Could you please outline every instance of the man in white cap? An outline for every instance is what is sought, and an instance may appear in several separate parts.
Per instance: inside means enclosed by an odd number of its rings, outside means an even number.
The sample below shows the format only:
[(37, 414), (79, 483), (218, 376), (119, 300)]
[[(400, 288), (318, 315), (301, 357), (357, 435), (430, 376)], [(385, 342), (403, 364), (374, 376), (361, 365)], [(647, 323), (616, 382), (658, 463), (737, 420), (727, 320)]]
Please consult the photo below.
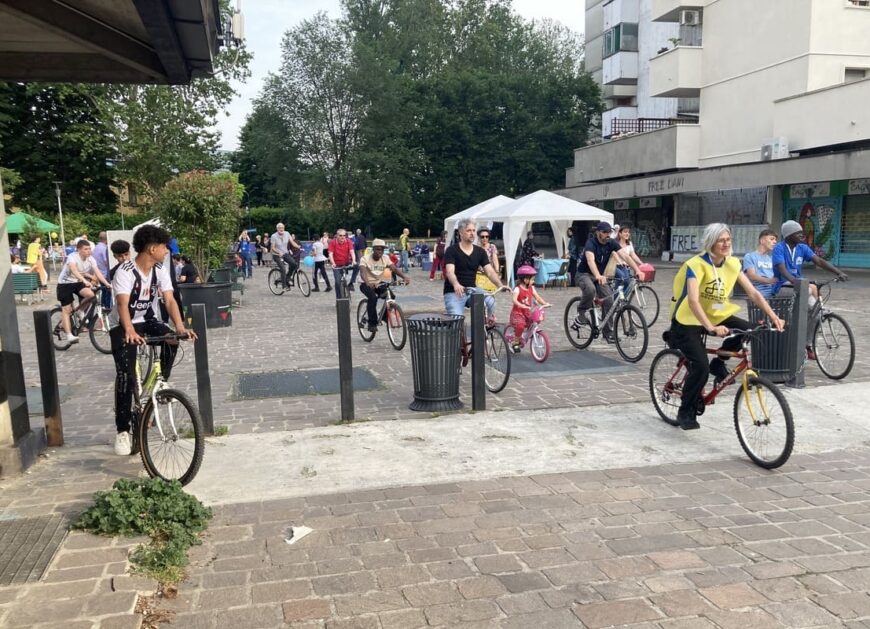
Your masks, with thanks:
[[(816, 254), (812, 248), (805, 244), (805, 234), (800, 224), (795, 221), (790, 220), (783, 223), (781, 228), (782, 240), (774, 248), (772, 254), (774, 273), (779, 282), (777, 290), (787, 282), (792, 282), (802, 278), (802, 267), (807, 261), (811, 261), (818, 267), (822, 268), (839, 277), (840, 281), (845, 281), (848, 276), (833, 265)], [(810, 360), (814, 360), (815, 356), (811, 348), (816, 324), (816, 320), (808, 321), (807, 336), (807, 355)], [(818, 297), (818, 289), (814, 284), (810, 284), (810, 305), (811, 311)]]
[(372, 241), (372, 253), (362, 258), (359, 264), (360, 274), (362, 281), (360, 287), (361, 291), (367, 298), (367, 326), (369, 331), (376, 331), (378, 326), (377, 313), (377, 304), (379, 299), (386, 291), (388, 287), (384, 276), (385, 270), (389, 269), (403, 279), (406, 285), (411, 283), (410, 277), (392, 263), (389, 257), (384, 256), (385, 242), (381, 239), (377, 238)]

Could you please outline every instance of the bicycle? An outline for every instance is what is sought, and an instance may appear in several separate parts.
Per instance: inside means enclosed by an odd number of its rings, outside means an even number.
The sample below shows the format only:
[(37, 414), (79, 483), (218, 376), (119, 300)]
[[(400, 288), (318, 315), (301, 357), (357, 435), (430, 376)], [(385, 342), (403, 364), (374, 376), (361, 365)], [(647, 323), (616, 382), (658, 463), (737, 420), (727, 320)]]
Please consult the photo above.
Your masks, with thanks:
[(133, 418), (131, 429), (133, 436), (133, 454), (138, 451), (149, 476), (169, 481), (177, 480), (184, 486), (192, 481), (199, 469), (204, 455), (204, 435), (199, 410), (188, 396), (180, 390), (171, 388), (163, 376), (157, 348), (164, 343), (187, 339), (189, 337), (171, 333), (160, 336), (145, 337), (146, 344), (137, 349), (137, 359), (134, 365), (135, 375)]
[(657, 294), (650, 284), (651, 282), (644, 281), (644, 282), (639, 281), (636, 276), (632, 275), (631, 288), (626, 295), (626, 301), (630, 304), (638, 308), (643, 314), (649, 328), (651, 328), (657, 320), (660, 312), (660, 301)]
[(604, 300), (596, 296), (593, 301), (593, 306), (585, 316), (580, 306), (583, 300), (582, 296), (573, 297), (568, 303), (564, 312), (564, 329), (570, 343), (577, 349), (586, 349), (594, 339), (601, 335), (604, 327), (610, 322), (613, 342), (622, 358), (629, 362), (637, 362), (642, 359), (648, 349), (648, 324), (641, 310), (627, 301), (621, 286), (615, 289), (616, 280), (607, 280), (613, 292), (613, 304), (605, 315), (602, 311)]
[[(70, 329), (72, 334), (77, 336), (86, 329), (92, 345), (100, 352), (104, 354), (111, 354), (111, 341), (109, 335), (109, 313), (103, 309), (101, 301), (101, 291), (106, 289), (102, 287), (94, 288), (95, 296), (81, 311), (80, 305), (70, 313)], [(63, 351), (68, 350), (73, 343), (68, 340), (63, 327), (62, 306), (57, 305), (50, 312), (50, 316), (52, 335), (52, 343), (57, 351)]]
[(818, 300), (810, 310), (809, 321), (816, 321), (813, 334), (812, 349), (815, 355), (817, 364), (824, 375), (831, 379), (837, 380), (845, 378), (852, 370), (855, 358), (855, 342), (851, 328), (843, 318), (826, 307), (831, 291), (831, 284), (841, 281), (839, 276), (824, 282), (815, 282), (819, 293)]
[(339, 267), (334, 267), (334, 270), (340, 272), (340, 281), (336, 283), (336, 292), (337, 298), (349, 298), (350, 289), (349, 291), (350, 284), (347, 279), (347, 274), (354, 269), (354, 265), (347, 265)]
[(531, 355), (536, 362), (541, 363), (547, 360), (550, 353), (550, 343), (548, 335), (544, 331), (539, 328), (544, 319), (544, 309), (551, 306), (547, 306), (537, 306), (532, 309), (529, 316), (530, 321), (519, 337), (517, 337), (513, 325), (509, 325), (505, 327), (504, 334), (505, 340), (510, 344), (519, 343), (519, 349), (515, 350), (518, 353), (528, 342)]
[[(771, 329), (769, 325), (765, 324), (747, 331), (729, 329), (729, 335), (742, 334), (742, 350), (732, 351), (706, 348), (706, 354), (738, 358), (738, 362), (723, 381), (716, 382), (707, 393), (702, 393), (698, 401), (697, 415), (702, 415), (707, 407), (713, 404), (717, 396), (728, 386), (740, 377), (740, 386), (736, 392), (734, 404), (734, 423), (740, 445), (752, 461), (763, 468), (771, 469), (781, 466), (788, 460), (794, 446), (794, 428), (791, 410), (783, 394), (777, 386), (753, 370), (750, 351), (751, 340), (753, 336)], [(653, 360), (650, 368), (649, 387), (653, 403), (660, 417), (668, 424), (678, 426), (677, 414), (687, 373), (686, 360), (680, 351), (668, 348), (658, 353)]]
[[(503, 332), (496, 325), (494, 319), (486, 319), (485, 326), (484, 349), (485, 354), (484, 367), (484, 377), (486, 388), (493, 393), (498, 393), (505, 388), (509, 379), (511, 370), (511, 351)], [(472, 342), (463, 327), (461, 334), (460, 349), (461, 368), (467, 367), (473, 356)], [(495, 295), (499, 290), (493, 292), (483, 291), (488, 295)], [(470, 309), (470, 298), (466, 303), (465, 307)], [(511, 291), (507, 286), (500, 290)]]
[[(387, 282), (381, 282), (377, 289), (380, 295), (377, 321), (377, 325), (380, 326), (386, 323), (388, 338), (393, 348), (398, 351), (402, 350), (406, 343), (407, 337), (407, 325), (403, 311), (396, 301), (395, 293)], [(360, 335), (365, 342), (371, 342), (376, 334), (376, 330), (369, 331), (367, 307), (368, 299), (364, 297), (358, 304), (357, 313), (357, 322)]]
[(285, 291), (289, 292), (293, 286), (298, 287), (303, 296), (309, 297), (311, 293), (310, 281), (306, 273), (298, 265), (295, 271), (291, 273), (287, 273), (287, 280), (286, 284), (282, 283), (282, 269), (277, 267), (277, 264), (286, 264), (282, 261), (276, 262), (276, 267), (270, 270), (267, 276), (268, 285), (271, 292), (277, 296), (282, 295)]

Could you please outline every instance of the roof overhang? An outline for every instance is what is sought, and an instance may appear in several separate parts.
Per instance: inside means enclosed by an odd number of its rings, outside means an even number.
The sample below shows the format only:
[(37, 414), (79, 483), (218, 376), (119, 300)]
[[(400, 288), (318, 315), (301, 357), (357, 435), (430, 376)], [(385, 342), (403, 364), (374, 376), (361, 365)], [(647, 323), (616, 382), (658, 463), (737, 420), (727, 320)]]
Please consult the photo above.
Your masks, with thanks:
[(212, 74), (222, 32), (218, 0), (0, 0), (0, 80), (21, 81), (185, 84), (194, 79)]

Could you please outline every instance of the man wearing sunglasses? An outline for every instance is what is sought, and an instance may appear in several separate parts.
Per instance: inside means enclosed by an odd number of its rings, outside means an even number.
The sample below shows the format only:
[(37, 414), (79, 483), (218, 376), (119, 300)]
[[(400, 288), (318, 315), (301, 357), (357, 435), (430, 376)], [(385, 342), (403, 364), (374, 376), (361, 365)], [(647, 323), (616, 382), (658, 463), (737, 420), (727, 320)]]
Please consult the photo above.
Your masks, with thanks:
[(329, 259), (333, 269), (334, 277), (336, 288), (336, 299), (348, 296), (341, 293), (342, 279), (341, 267), (353, 266), (352, 276), (348, 285), (348, 289), (351, 293), (355, 290), (354, 286), (359, 270), (354, 251), (353, 243), (347, 236), (347, 231), (343, 228), (339, 228), (336, 232), (335, 238), (329, 242), (328, 249)]

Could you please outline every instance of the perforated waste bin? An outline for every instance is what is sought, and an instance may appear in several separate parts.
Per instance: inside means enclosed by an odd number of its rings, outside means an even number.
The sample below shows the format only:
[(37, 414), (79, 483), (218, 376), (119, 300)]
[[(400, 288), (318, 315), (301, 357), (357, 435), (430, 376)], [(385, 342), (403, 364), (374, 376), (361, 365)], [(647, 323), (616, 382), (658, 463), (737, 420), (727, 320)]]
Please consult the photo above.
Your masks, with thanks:
[(410, 343), (414, 390), (414, 400), (409, 406), (410, 410), (436, 412), (460, 409), (463, 405), (459, 398), (460, 352), (461, 335), (464, 322), (464, 316), (423, 313), (408, 316), (407, 320)]
[[(793, 313), (794, 296), (772, 297), (767, 300), (775, 314), (785, 322), (785, 327), (782, 333), (772, 330), (754, 336), (751, 342), (751, 348), (753, 368), (762, 375), (776, 383), (782, 383), (792, 380), (795, 375), (796, 367), (801, 361), (789, 360), (789, 352), (794, 350), (795, 345), (794, 334), (800, 333), (805, 336), (804, 332), (797, 331), (792, 323)], [(764, 313), (754, 302), (748, 301), (748, 308), (749, 321), (754, 324), (767, 318)]]

